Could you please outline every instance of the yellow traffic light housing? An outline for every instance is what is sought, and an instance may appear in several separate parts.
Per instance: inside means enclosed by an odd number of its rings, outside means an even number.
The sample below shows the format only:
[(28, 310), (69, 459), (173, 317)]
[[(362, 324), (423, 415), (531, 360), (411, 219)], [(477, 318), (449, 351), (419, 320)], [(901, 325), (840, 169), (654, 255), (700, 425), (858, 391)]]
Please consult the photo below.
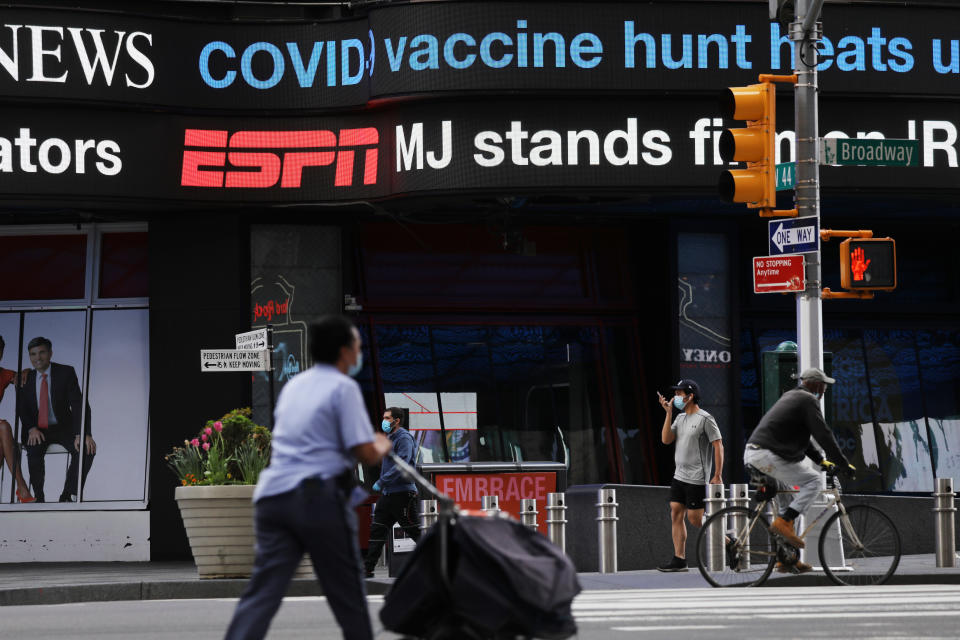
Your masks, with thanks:
[(892, 238), (850, 238), (840, 243), (841, 283), (842, 288), (855, 291), (893, 291), (897, 285), (896, 250), (895, 242)]
[(718, 185), (721, 198), (726, 201), (746, 203), (748, 207), (760, 209), (760, 216), (796, 216), (796, 210), (776, 211), (776, 92), (774, 82), (796, 82), (796, 76), (776, 76), (761, 74), (759, 83), (743, 87), (734, 87), (723, 90), (720, 99), (721, 112), (725, 118), (746, 121), (746, 128), (723, 130), (719, 142), (719, 154), (726, 162), (745, 162), (748, 168), (725, 171), (721, 174)]

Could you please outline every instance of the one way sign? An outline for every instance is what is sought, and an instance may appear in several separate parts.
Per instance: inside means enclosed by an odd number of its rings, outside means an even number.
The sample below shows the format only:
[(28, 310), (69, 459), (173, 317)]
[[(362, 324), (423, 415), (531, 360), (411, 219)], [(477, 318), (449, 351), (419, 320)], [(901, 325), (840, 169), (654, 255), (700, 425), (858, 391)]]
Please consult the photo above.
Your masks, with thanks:
[(772, 220), (768, 223), (769, 231), (769, 252), (770, 256), (788, 254), (799, 254), (819, 251), (820, 243), (818, 218), (814, 216), (789, 219)]

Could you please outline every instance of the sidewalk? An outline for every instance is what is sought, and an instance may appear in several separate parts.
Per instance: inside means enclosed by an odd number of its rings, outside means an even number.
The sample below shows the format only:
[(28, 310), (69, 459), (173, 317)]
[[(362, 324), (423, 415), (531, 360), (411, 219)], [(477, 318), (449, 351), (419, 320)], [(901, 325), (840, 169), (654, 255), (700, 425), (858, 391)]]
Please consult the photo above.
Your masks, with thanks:
[[(148, 562), (144, 563), (54, 563), (0, 564), (0, 606), (126, 600), (225, 598), (238, 597), (248, 580), (244, 579), (198, 580), (193, 562)], [(709, 586), (694, 568), (685, 573), (661, 573), (655, 570), (627, 571), (614, 574), (582, 573), (578, 576), (584, 590), (651, 589), (676, 589), (705, 588)], [(903, 557), (896, 573), (888, 584), (960, 584), (960, 568), (936, 569), (933, 553)], [(831, 583), (821, 572), (799, 576), (771, 577), (766, 586), (799, 586)], [(288, 595), (293, 596), (323, 595), (316, 580), (293, 580)], [(383, 570), (379, 570), (377, 577), (367, 581), (368, 594), (385, 594), (392, 583)]]

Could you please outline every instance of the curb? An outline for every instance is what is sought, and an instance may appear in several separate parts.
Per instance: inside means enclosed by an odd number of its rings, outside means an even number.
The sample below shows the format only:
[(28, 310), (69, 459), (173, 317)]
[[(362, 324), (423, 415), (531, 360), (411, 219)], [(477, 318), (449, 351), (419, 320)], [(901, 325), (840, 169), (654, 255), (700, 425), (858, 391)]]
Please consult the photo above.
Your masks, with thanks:
[[(22, 606), (117, 601), (235, 598), (240, 597), (249, 579), (222, 579), (200, 580), (178, 580), (104, 583), (9, 589), (0, 590), (0, 606)], [(896, 574), (885, 584), (890, 586), (928, 584), (960, 584), (960, 573)], [(761, 588), (820, 586), (836, 586), (824, 573), (772, 577)], [(601, 590), (692, 588), (688, 585), (681, 586), (653, 585), (641, 578), (616, 584), (598, 585), (583, 591)], [(287, 593), (288, 597), (322, 596), (323, 592), (316, 579), (297, 579), (292, 581)], [(385, 595), (394, 582), (391, 578), (376, 578), (365, 581), (368, 595)], [(700, 587), (709, 588), (705, 581)]]
[[(249, 581), (248, 579), (203, 580), (109, 583), (9, 589), (0, 590), (0, 606), (16, 606), (135, 600), (199, 599), (210, 598), (235, 598), (240, 596)], [(324, 595), (316, 579), (298, 579), (292, 581), (287, 593), (289, 597), (318, 596)], [(371, 579), (366, 581), (367, 594), (372, 595), (383, 595), (388, 591), (393, 580)]]

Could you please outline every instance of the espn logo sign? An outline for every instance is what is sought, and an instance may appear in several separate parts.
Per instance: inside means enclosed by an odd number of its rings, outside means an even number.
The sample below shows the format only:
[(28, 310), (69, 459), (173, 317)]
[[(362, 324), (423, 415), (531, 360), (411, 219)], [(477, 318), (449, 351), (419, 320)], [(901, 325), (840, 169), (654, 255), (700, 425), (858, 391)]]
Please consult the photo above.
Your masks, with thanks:
[[(355, 170), (355, 156), (363, 151), (363, 185), (372, 185), (377, 183), (378, 150), (379, 134), (376, 128), (340, 129), (338, 135), (328, 130), (280, 131), (239, 131), (230, 135), (228, 131), (191, 129), (185, 130), (181, 185), (191, 187), (234, 188), (270, 188), (280, 183), (280, 188), (297, 188), (301, 186), (303, 171), (306, 167), (335, 166), (334, 187), (353, 186)], [(228, 161), (230, 167), (243, 170), (225, 170)]]

